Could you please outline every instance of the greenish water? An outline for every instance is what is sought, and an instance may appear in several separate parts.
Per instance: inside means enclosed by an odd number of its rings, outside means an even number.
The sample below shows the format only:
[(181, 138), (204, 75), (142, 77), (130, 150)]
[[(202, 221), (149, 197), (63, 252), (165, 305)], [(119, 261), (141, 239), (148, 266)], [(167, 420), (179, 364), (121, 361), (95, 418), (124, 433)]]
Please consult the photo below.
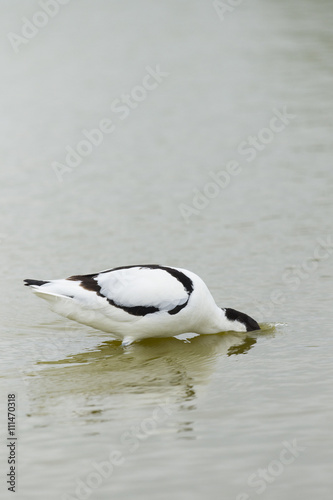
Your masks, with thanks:
[[(332, 7), (330, 1), (244, 1), (220, 17), (211, 1), (72, 2), (64, 6), (33, 36), (14, 50), (8, 32), (21, 33), (24, 16), (30, 21), (41, 6), (29, 1), (5, 1), (1, 6), (2, 53), (1, 104), (1, 246), (3, 258), (1, 282), (1, 498), (11, 498), (7, 488), (7, 395), (15, 393), (17, 404), (17, 500), (58, 499), (207, 499), (327, 500), (332, 497), (332, 291), (333, 236), (332, 231)], [(202, 276), (219, 304), (246, 312), (262, 323), (262, 330), (251, 335), (223, 334), (189, 338), (151, 339), (123, 349), (106, 334), (57, 317), (22, 284), (24, 278), (49, 279), (136, 263), (156, 263), (187, 268)], [(77, 159), (78, 144), (95, 128), (109, 125), (112, 120), (113, 132), (95, 133), (86, 154)], [(65, 162), (70, 150), (72, 166)]]

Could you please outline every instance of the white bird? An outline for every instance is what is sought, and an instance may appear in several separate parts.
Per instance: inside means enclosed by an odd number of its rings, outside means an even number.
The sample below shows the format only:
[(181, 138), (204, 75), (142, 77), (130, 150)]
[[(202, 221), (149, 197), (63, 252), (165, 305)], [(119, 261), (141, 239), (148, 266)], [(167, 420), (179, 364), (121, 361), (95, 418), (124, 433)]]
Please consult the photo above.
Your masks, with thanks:
[(49, 302), (52, 310), (63, 316), (81, 323), (112, 334), (116, 338), (122, 340), (122, 345), (126, 346), (135, 341), (151, 337), (169, 337), (185, 333), (210, 334), (228, 331), (247, 332), (261, 329), (258, 323), (248, 315), (230, 308), (218, 308), (208, 288), (199, 276), (185, 269), (155, 265), (135, 265), (116, 268), (92, 274), (71, 276), (65, 279), (43, 281), (28, 279), (24, 280), (26, 285), (31, 287), (34, 293)]

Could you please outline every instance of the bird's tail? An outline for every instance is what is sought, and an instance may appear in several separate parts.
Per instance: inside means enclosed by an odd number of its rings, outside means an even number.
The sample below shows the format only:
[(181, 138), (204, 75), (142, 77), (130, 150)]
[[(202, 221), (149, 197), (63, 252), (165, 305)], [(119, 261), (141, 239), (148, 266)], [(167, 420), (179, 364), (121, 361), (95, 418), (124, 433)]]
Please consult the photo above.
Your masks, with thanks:
[(24, 280), (25, 286), (40, 286), (49, 283), (49, 281), (38, 280), (30, 279), (26, 279)]
[(75, 293), (74, 289), (70, 290), (76, 285), (72, 282), (65, 280), (48, 280), (50, 281), (43, 280), (25, 279), (24, 281), (25, 285), (30, 287), (34, 294), (49, 302), (51, 309), (64, 316), (68, 316), (71, 311), (68, 307), (68, 303), (72, 301)]

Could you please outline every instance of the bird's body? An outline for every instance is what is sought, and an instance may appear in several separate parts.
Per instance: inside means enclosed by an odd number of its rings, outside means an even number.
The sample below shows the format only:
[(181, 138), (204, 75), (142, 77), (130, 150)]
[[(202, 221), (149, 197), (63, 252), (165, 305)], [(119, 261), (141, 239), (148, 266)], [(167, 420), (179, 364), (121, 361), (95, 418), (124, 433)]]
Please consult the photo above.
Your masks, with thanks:
[(169, 337), (184, 333), (212, 334), (224, 331), (247, 331), (259, 329), (259, 325), (247, 315), (231, 309), (222, 309), (218, 307), (204, 282), (196, 274), (183, 269), (154, 265), (139, 265), (117, 268), (94, 274), (73, 276), (66, 279), (45, 281), (25, 280), (35, 293), (49, 302), (52, 310), (65, 317), (109, 333), (127, 345), (134, 341), (150, 337)]

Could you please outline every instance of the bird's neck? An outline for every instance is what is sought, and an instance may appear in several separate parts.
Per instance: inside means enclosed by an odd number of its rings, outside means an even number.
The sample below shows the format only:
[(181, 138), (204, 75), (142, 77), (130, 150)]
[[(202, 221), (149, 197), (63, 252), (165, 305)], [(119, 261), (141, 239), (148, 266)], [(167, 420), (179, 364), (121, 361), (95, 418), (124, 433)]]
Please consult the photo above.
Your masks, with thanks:
[(210, 321), (210, 333), (216, 333), (228, 331), (241, 331), (244, 329), (239, 329), (237, 322), (232, 321), (227, 318), (224, 310), (216, 306), (216, 308), (211, 316)]

